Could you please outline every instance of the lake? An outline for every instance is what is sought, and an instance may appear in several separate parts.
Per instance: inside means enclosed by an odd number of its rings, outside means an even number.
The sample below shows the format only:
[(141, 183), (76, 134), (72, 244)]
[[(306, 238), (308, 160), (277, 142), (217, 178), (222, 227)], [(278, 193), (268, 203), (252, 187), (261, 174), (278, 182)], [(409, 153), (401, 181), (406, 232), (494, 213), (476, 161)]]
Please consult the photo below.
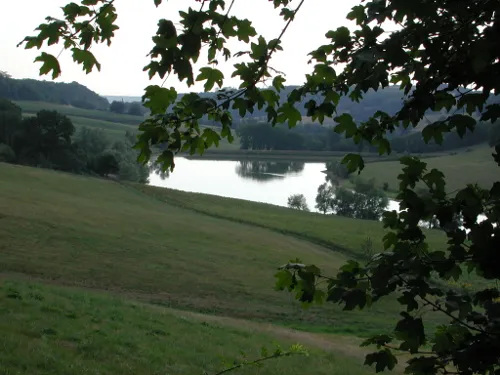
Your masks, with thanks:
[[(326, 168), (324, 162), (274, 161), (254, 161), (244, 160), (240, 161), (188, 159), (181, 157), (175, 158), (176, 168), (165, 178), (154, 172), (150, 176), (150, 185), (192, 192), (202, 193), (266, 203), (281, 206), (287, 206), (287, 198), (293, 194), (303, 194), (306, 198), (308, 206), (312, 211), (316, 211), (314, 207), (318, 186), (325, 182), (325, 176), (323, 172)], [(398, 209), (398, 203), (391, 200), (390, 209)]]

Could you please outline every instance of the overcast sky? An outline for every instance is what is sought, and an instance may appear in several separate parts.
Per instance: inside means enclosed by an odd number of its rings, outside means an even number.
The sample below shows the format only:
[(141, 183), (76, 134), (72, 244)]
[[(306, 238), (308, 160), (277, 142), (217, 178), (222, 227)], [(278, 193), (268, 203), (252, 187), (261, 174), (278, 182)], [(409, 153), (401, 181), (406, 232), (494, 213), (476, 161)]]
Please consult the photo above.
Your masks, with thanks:
[[(102, 95), (141, 96), (146, 85), (162, 83), (159, 79), (149, 81), (147, 74), (141, 70), (149, 61), (147, 55), (152, 46), (151, 36), (156, 32), (158, 20), (162, 18), (178, 20), (178, 11), (189, 7), (198, 8), (199, 4), (192, 0), (164, 0), (164, 4), (156, 9), (153, 0), (115, 0), (118, 14), (117, 25), (120, 27), (110, 47), (104, 45), (91, 48), (102, 65), (101, 72), (95, 71), (87, 75), (73, 62), (69, 51), (65, 51), (60, 58), (62, 76), (56, 80), (66, 82), (77, 81)], [(287, 84), (301, 84), (304, 80), (304, 74), (310, 71), (307, 54), (326, 40), (324, 36), (327, 31), (343, 25), (351, 25), (344, 17), (354, 5), (358, 4), (361, 0), (306, 0), (300, 12), (283, 39), (284, 51), (274, 55), (270, 66), (286, 73)], [(40, 78), (38, 74), (39, 63), (33, 63), (37, 51), (15, 47), (26, 35), (34, 35), (33, 31), (48, 15), (61, 16), (60, 8), (71, 0), (19, 0), (4, 3), (0, 15), (0, 70), (6, 71), (15, 78)], [(257, 31), (269, 40), (278, 36), (284, 24), (269, 0), (236, 0), (232, 11), (233, 15), (250, 19)], [(185, 83), (178, 82), (172, 74), (164, 86), (173, 86), (181, 92), (202, 90), (201, 84), (188, 89)], [(226, 75), (230, 76), (232, 64), (219, 67)], [(45, 51), (57, 55), (61, 47), (47, 49), (45, 46)], [(226, 79), (225, 86), (234, 86), (237, 82)], [(290, 3), (292, 8), (298, 4), (299, 0), (294, 0)], [(51, 79), (48, 75), (40, 79)]]

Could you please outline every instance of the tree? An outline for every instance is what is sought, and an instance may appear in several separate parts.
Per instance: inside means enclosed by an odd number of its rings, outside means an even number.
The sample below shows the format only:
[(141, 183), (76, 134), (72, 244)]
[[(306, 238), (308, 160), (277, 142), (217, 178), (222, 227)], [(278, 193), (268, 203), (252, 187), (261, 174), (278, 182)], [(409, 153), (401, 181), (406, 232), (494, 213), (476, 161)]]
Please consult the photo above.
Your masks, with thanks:
[(309, 210), (305, 196), (302, 194), (294, 194), (288, 197), (288, 207), (291, 208), (304, 211), (309, 211)]
[(62, 169), (64, 156), (72, 146), (72, 142), (71, 138), (75, 130), (74, 126), (69, 118), (55, 111), (42, 110), (37, 113), (36, 116), (23, 119), (19, 131), (16, 132), (12, 143), (12, 147), (21, 163), (32, 165), (36, 165), (40, 164), (57, 169)]
[(124, 114), (126, 109), (126, 106), (124, 102), (122, 101), (113, 101), (110, 106), (109, 110), (112, 112), (120, 114)]
[(22, 117), (21, 108), (15, 104), (8, 100), (0, 98), (0, 143), (11, 145), (14, 134), (18, 131), (21, 123)]
[[(500, 20), (497, 0), (458, 1), (454, 0), (368, 0), (354, 7), (347, 17), (356, 24), (353, 32), (344, 26), (326, 33), (327, 41), (310, 53), (311, 69), (303, 85), (291, 91), (283, 101), (278, 99), (286, 78), (270, 67), (272, 55), (281, 47), (281, 35), (270, 41), (257, 34), (250, 21), (230, 15), (224, 0), (201, 1), (199, 9), (181, 13), (181, 23), (160, 19), (147, 70), (150, 76), (163, 78), (172, 72), (190, 87), (196, 81), (205, 82), (205, 92), (220, 87), (217, 100), (190, 93), (179, 98), (176, 89), (152, 85), (145, 88), (144, 105), (151, 110), (151, 116), (141, 124), (137, 147), (141, 150), (140, 161), (147, 162), (152, 154), (151, 148), (161, 143), (165, 146), (159, 160), (165, 168), (175, 168), (174, 155), (182, 150), (201, 152), (224, 138), (233, 139), (230, 107), (243, 115), (257, 108), (264, 110), (271, 124), (287, 123), (292, 128), (302, 119), (296, 104), (304, 103), (309, 117), (322, 123), (329, 118), (335, 121), (335, 132), (353, 140), (356, 145), (376, 147), (381, 155), (391, 153), (390, 134), (401, 129), (407, 131), (421, 124), (429, 111), (442, 111), (445, 118), (429, 121), (422, 130), (423, 141), (443, 143), (445, 133), (456, 133), (460, 137), (475, 131), (478, 121), (494, 123), (500, 116), (500, 103), (495, 98), (500, 92), (500, 50), (499, 46)], [(380, 371), (394, 368), (397, 362), (394, 349), (411, 354), (405, 372), (413, 374), (482, 374), (499, 372), (500, 346), (500, 293), (496, 283), (500, 278), (500, 226), (500, 180), (491, 186), (468, 185), (456, 192), (447, 191), (445, 175), (415, 157), (401, 157), (402, 170), (397, 196), (403, 212), (385, 212), (384, 224), (388, 232), (383, 239), (385, 251), (366, 264), (353, 259), (341, 268), (337, 277), (324, 276), (317, 267), (292, 262), (279, 272), (279, 287), (296, 292), (297, 299), (305, 303), (324, 300), (342, 304), (346, 310), (366, 307), (388, 295), (397, 295), (402, 312), (393, 331), (367, 339), (366, 345), (375, 345), (379, 350), (367, 356), (365, 363)], [(100, 65), (89, 49), (94, 42), (110, 42), (114, 34), (116, 13), (112, 0), (96, 0), (95, 10), (83, 5), (64, 7), (64, 19), (49, 18), (36, 35), (23, 40), (27, 48), (38, 48), (59, 38), (88, 73)], [(404, 97), (394, 113), (374, 109), (372, 115), (357, 123), (351, 114), (337, 111), (340, 98), (361, 101), (371, 92), (397, 84)], [(442, 252), (430, 247), (419, 224), (436, 216), (448, 239), (448, 247)], [(235, 60), (233, 76), (241, 78), (242, 84), (238, 90), (223, 90), (225, 76), (217, 67), (218, 51), (224, 58)], [(305, 1), (273, 0), (284, 21), (283, 35)], [(465, 269), (476, 274), (481, 281), (473, 292), (454, 289), (443, 281), (460, 278)], [(36, 60), (42, 63), (41, 73), (57, 77), (62, 70), (55, 56), (42, 52)], [(363, 171), (364, 157), (354, 152), (344, 156), (343, 162), (351, 173)], [(436, 328), (426, 326), (425, 308), (441, 313), (446, 322)], [(212, 129), (200, 131), (199, 120), (207, 116), (221, 124), (219, 131)], [(234, 53), (227, 46), (235, 38), (249, 45), (248, 51)], [(82, 20), (95, 21), (99, 26), (93, 34), (80, 27)], [(195, 72), (194, 65), (205, 51), (209, 63)], [(431, 196), (422, 197), (414, 191), (417, 184), (424, 185)], [(491, 155), (500, 165), (500, 144)], [(271, 80), (272, 87), (257, 89), (262, 80)], [(318, 279), (328, 280), (326, 291), (319, 290)], [(455, 225), (455, 215), (463, 215), (463, 227)], [(477, 221), (483, 213), (486, 220)]]
[(315, 208), (325, 214), (331, 209), (331, 202), (334, 196), (334, 190), (332, 186), (327, 183), (324, 183), (318, 187), (318, 190), (316, 198), (316, 203)]
[(337, 215), (360, 219), (371, 220), (380, 220), (389, 202), (387, 196), (381, 191), (375, 188), (375, 184), (373, 180), (367, 181), (358, 178), (355, 181), (354, 191), (341, 187), (335, 190), (335, 195), (330, 201), (330, 209)]
[(16, 156), (14, 152), (11, 147), (5, 144), (0, 143), (0, 162), (3, 162), (12, 163), (16, 160)]
[(131, 102), (133, 103), (129, 103), (128, 106), (127, 112), (129, 115), (142, 116), (143, 116), (145, 112), (145, 108), (138, 102)]
[(94, 171), (98, 174), (102, 176), (107, 176), (111, 174), (115, 174), (120, 171), (120, 167), (118, 163), (117, 159), (114, 153), (106, 152), (94, 159)]

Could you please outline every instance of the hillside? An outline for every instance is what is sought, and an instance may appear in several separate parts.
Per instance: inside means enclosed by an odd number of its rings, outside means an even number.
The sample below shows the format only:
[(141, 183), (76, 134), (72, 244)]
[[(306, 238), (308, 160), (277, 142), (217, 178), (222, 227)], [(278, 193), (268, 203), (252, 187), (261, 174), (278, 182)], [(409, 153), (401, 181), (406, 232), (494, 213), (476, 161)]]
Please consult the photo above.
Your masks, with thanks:
[[(391, 310), (396, 306), (390, 301), (385, 306), (353, 314), (343, 312), (334, 305), (311, 313), (302, 313), (286, 294), (273, 291), (274, 275), (277, 266), (297, 257), (320, 266), (330, 274), (349, 257), (360, 255), (358, 244), (371, 235), (376, 245), (380, 246), (382, 227), (380, 223), (329, 217), (247, 202), (165, 190), (164, 197), (157, 188), (139, 190), (133, 185), (124, 186), (110, 181), (81, 177), (37, 169), (0, 164), (0, 172), (4, 177), (0, 183), (0, 205), (1, 219), (0, 236), (3, 240), (0, 264), (0, 271), (54, 280), (65, 285), (75, 285), (123, 292), (142, 300), (167, 306), (298, 326), (308, 329), (342, 332), (368, 332), (387, 325), (383, 311)], [(441, 244), (440, 233), (431, 235), (435, 245)], [(337, 323), (333, 327), (329, 323), (333, 312)]]
[[(491, 188), (492, 184), (497, 181), (498, 166), (493, 159), (492, 154), (495, 150), (487, 145), (483, 145), (467, 149), (458, 150), (451, 152), (447, 155), (442, 155), (434, 157), (429, 157), (424, 160), (428, 165), (428, 170), (435, 168), (443, 172), (446, 177), (446, 189), (451, 192), (464, 187), (468, 184), (474, 184), (476, 183), (485, 188)], [(399, 161), (379, 161), (366, 164), (365, 169), (361, 172), (361, 177), (368, 179), (374, 178), (380, 187), (387, 181), (390, 191), (395, 191), (399, 183), (397, 177), (401, 172), (402, 166)]]
[(30, 79), (15, 79), (0, 73), (0, 97), (12, 100), (37, 101), (48, 102), (59, 104), (69, 105), (80, 108), (89, 109), (108, 110), (109, 104), (106, 98), (100, 96), (86, 87), (76, 82), (68, 83), (60, 83)]
[(51, 287), (32, 282), (3, 281), (0, 287), (0, 329), (2, 333), (0, 356), (1, 369), (4, 373), (15, 374), (27, 373), (48, 375), (85, 374), (196, 374), (207, 373), (214, 374), (228, 367), (228, 363), (242, 359), (241, 350), (251, 359), (261, 358), (261, 347), (267, 347), (270, 353), (279, 345), (285, 350), (298, 342), (304, 343), (310, 356), (295, 356), (270, 360), (262, 368), (250, 367), (239, 370), (237, 374), (275, 374), (300, 375), (304, 366), (315, 369), (315, 374), (321, 375), (370, 374), (372, 370), (362, 365), (361, 357), (366, 350), (359, 349), (354, 340), (338, 337), (334, 340), (232, 319), (217, 318), (150, 306), (95, 292), (71, 288)]

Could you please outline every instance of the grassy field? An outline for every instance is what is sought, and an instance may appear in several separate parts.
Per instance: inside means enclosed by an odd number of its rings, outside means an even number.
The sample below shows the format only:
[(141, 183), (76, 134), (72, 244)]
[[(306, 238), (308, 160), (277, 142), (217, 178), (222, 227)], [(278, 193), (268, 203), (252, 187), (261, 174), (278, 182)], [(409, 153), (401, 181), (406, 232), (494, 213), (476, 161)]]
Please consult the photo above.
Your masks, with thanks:
[[(274, 291), (274, 275), (278, 266), (297, 257), (321, 267), (329, 274), (333, 274), (338, 266), (344, 263), (349, 252), (341, 253), (292, 236), (270, 229), (242, 223), (237, 219), (217, 218), (167, 203), (134, 189), (110, 181), (81, 177), (32, 168), (0, 164), (2, 179), (0, 183), (0, 272), (26, 275), (59, 282), (65, 285), (81, 286), (125, 293), (141, 300), (166, 306), (284, 324), (307, 329), (361, 335), (367, 335), (390, 325), (385, 316), (388, 310), (394, 311), (396, 304), (392, 301), (363, 312), (345, 313), (333, 305), (304, 311), (286, 293)], [(332, 242), (337, 239), (342, 246), (349, 244), (354, 246), (370, 232), (379, 239), (381, 227), (377, 223), (359, 222), (359, 226), (353, 226), (352, 233), (356, 230), (358, 239), (350, 241), (344, 232), (353, 222), (337, 228), (332, 220), (328, 226), (325, 220), (323, 228)], [(320, 215), (295, 216), (295, 211), (288, 210), (295, 225), (305, 223)], [(267, 213), (256, 207), (256, 217)], [(270, 216), (274, 215), (272, 206), (268, 206)]]
[(134, 116), (126, 114), (119, 114), (107, 111), (91, 110), (73, 107), (73, 106), (52, 103), (29, 101), (15, 101), (16, 104), (21, 107), (22, 111), (28, 113), (35, 113), (41, 110), (55, 110), (65, 115), (70, 116), (82, 117), (97, 120), (110, 122), (129, 125), (137, 126), (145, 119), (141, 116)]
[(335, 342), (298, 336), (284, 330), (270, 330), (218, 319), (209, 319), (201, 316), (145, 305), (86, 291), (41, 285), (30, 282), (6, 282), (0, 284), (0, 373), (5, 374), (45, 374), (49, 375), (86, 374), (197, 374), (205, 373), (214, 374), (228, 367), (228, 363), (242, 359), (241, 350), (251, 359), (261, 358), (261, 347), (268, 347), (270, 352), (278, 345), (285, 350), (298, 341), (305, 341), (309, 356), (295, 356), (270, 360), (261, 368), (249, 367), (238, 370), (237, 374), (303, 374), (303, 368), (314, 368), (314, 374), (365, 374), (372, 373), (369, 368), (361, 366), (361, 350), (350, 341), (340, 338)]
[[(189, 193), (177, 190), (134, 184), (133, 187), (166, 203), (206, 215), (210, 217), (225, 219), (266, 229), (312, 242), (349, 257), (357, 257), (362, 256), (361, 245), (368, 237), (372, 239), (375, 251), (382, 251), (382, 239), (384, 231), (382, 224), (375, 221), (350, 219), (331, 215), (325, 215), (300, 211), (266, 204), (196, 193)], [(442, 247), (445, 243), (443, 233), (436, 231), (427, 231), (427, 235), (431, 245), (436, 248)]]
[[(498, 166), (494, 161), (492, 155), (493, 149), (485, 145), (466, 150), (458, 150), (452, 154), (438, 156), (436, 157), (428, 157), (424, 160), (428, 165), (428, 170), (436, 168), (444, 173), (447, 183), (446, 187), (448, 191), (453, 191), (457, 189), (465, 187), (465, 184), (476, 183), (486, 188), (491, 188), (493, 182), (498, 181)], [(399, 183), (397, 177), (401, 172), (402, 165), (397, 161), (383, 161), (368, 163), (360, 176), (367, 179), (374, 178), (379, 186), (382, 186), (384, 182), (388, 182), (390, 190), (395, 190)]]
[[(378, 248), (383, 229), (379, 223), (330, 217), (261, 204), (135, 185), (124, 185), (110, 181), (0, 163), (0, 322), (2, 333), (0, 340), (0, 372), (52, 374), (78, 373), (191, 373), (204, 370), (214, 373), (223, 366), (217, 356), (234, 357), (243, 349), (256, 358), (259, 347), (277, 340), (285, 345), (298, 341), (312, 347), (315, 373), (352, 374), (368, 370), (359, 366), (364, 352), (357, 347), (360, 337), (384, 332), (391, 328), (399, 310), (395, 299), (386, 299), (365, 311), (345, 312), (333, 304), (303, 310), (287, 293), (274, 291), (274, 276), (277, 266), (297, 257), (321, 267), (325, 274), (331, 274), (350, 257), (360, 257), (359, 244), (370, 235)], [(305, 359), (290, 358), (277, 361), (259, 371), (252, 369), (248, 373), (296, 373)], [(432, 244), (441, 247), (444, 241), (437, 232), (429, 232)]]

